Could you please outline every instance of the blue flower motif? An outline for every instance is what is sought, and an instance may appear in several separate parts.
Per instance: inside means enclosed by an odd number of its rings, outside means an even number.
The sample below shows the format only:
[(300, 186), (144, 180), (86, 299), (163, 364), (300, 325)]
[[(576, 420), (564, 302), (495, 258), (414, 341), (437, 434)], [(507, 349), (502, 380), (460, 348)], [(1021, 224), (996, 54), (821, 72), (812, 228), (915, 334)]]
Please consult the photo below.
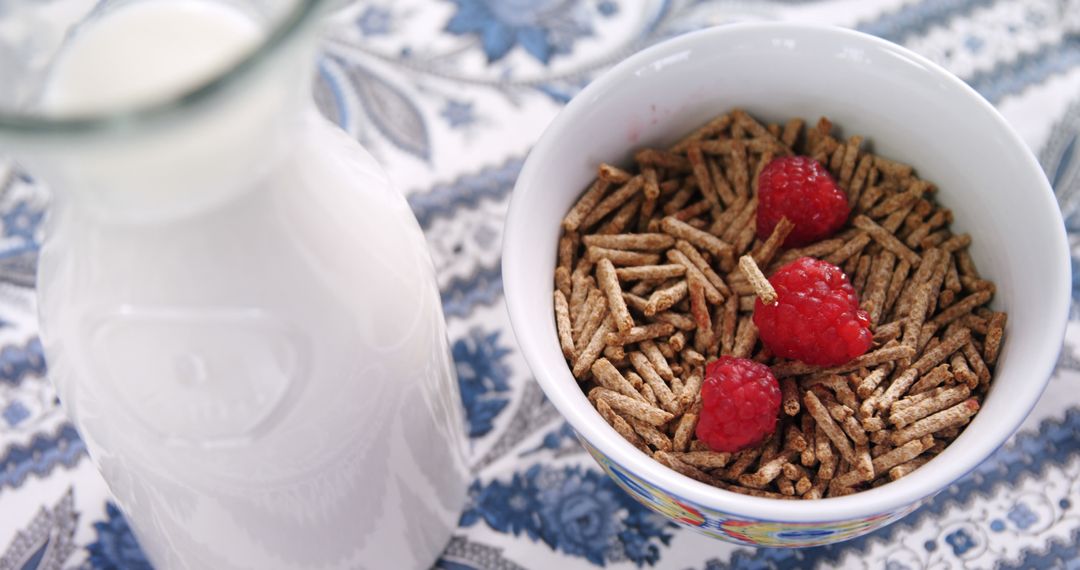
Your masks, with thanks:
[(461, 395), (469, 428), (469, 436), (474, 438), (484, 436), (492, 430), (495, 417), (508, 405), (510, 399), (495, 396), (510, 391), (509, 382), (510, 370), (503, 360), (511, 351), (499, 345), (500, 330), (489, 334), (474, 328), (466, 338), (456, 341), (453, 346), (452, 351), (457, 370)]
[(649, 510), (624, 493), (608, 478), (598, 471), (582, 469), (578, 466), (559, 468), (536, 464), (523, 473), (515, 473), (508, 483), (495, 480), (485, 485), (475, 482), (470, 490), (470, 502), (459, 523), (466, 528), (481, 520), (496, 531), (528, 536), (533, 541), (545, 543), (554, 550), (585, 558), (598, 566), (614, 559), (628, 559), (639, 565), (656, 563), (660, 557), (660, 545), (668, 545), (673, 535), (667, 530), (675, 525), (662, 516)]
[(475, 121), (475, 117), (473, 111), (473, 104), (470, 102), (466, 102), (448, 99), (440, 114), (448, 123), (451, 128), (457, 128), (472, 125)]
[(972, 538), (964, 529), (959, 529), (945, 536), (945, 540), (951, 547), (955, 556), (961, 556), (977, 544)]
[(597, 8), (600, 14), (606, 17), (610, 17), (618, 13), (618, 5), (614, 2), (610, 0), (603, 0), (597, 4)]
[(24, 420), (31, 414), (24, 405), (16, 399), (7, 405), (0, 414), (8, 424), (10, 427), (14, 427)]
[(95, 570), (153, 570), (139, 546), (126, 521), (117, 508), (111, 502), (106, 504), (107, 520), (94, 523), (93, 526), (97, 535), (97, 541), (87, 546), (89, 566)]
[(30, 241), (34, 241), (34, 236), (44, 214), (44, 210), (32, 208), (26, 201), (20, 201), (0, 217), (3, 224), (3, 230), (5, 237), (17, 237)]
[(645, 563), (652, 565), (659, 561), (660, 555), (659, 546), (651, 539), (656, 538), (663, 545), (669, 545), (672, 535), (664, 531), (666, 527), (676, 525), (657, 513), (645, 508), (628, 496), (620, 489), (615, 488), (619, 497), (630, 501), (623, 504), (630, 513), (622, 521), (624, 528), (617, 534), (627, 557), (640, 566)]
[(494, 530), (519, 536), (523, 533), (534, 541), (539, 540), (541, 523), (538, 514), (541, 508), (536, 491), (530, 480), (516, 472), (508, 485), (496, 480), (485, 486), (475, 482), (470, 488), (470, 503), (460, 519), (460, 526), (471, 526), (482, 519)]
[(362, 34), (366, 36), (376, 36), (388, 34), (391, 30), (392, 15), (389, 10), (378, 6), (368, 6), (357, 20), (357, 24)]
[(1015, 504), (1006, 515), (1008, 519), (1014, 523), (1020, 530), (1026, 530), (1038, 521), (1038, 517), (1030, 508), (1026, 503), (1019, 502)]
[(542, 63), (547, 64), (553, 55), (570, 53), (574, 43), (578, 38), (591, 35), (592, 31), (587, 15), (580, 0), (449, 0), (457, 5), (457, 11), (446, 24), (446, 31), (455, 35), (479, 35), (483, 51), (491, 63), (503, 58), (516, 46), (520, 45), (526, 52)]
[(543, 539), (551, 547), (571, 555), (582, 556), (594, 564), (603, 565), (607, 552), (616, 538), (616, 521), (615, 514), (620, 505), (612, 488), (602, 485), (601, 476), (591, 471), (581, 472), (579, 468), (568, 469), (548, 488), (540, 491), (541, 506), (540, 516), (543, 521)]

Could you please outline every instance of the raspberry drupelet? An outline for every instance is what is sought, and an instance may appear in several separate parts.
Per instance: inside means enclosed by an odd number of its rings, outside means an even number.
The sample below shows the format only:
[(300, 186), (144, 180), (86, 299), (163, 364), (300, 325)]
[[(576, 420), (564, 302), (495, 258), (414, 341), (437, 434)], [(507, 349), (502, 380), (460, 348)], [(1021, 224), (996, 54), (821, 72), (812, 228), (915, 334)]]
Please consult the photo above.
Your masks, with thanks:
[(778, 357), (800, 360), (807, 364), (822, 366), (837, 366), (865, 353), (873, 341), (868, 313), (860, 309), (854, 289), (841, 269), (825, 261), (805, 257), (796, 260), (781, 268), (768, 280), (776, 291), (777, 301), (769, 306), (759, 300), (755, 301), (753, 321), (759, 330), (759, 336), (764, 345)]
[(748, 359), (722, 356), (707, 366), (701, 392), (702, 408), (696, 430), (697, 437), (712, 450), (722, 452), (735, 452), (759, 444), (774, 431), (781, 402), (781, 393), (776, 379), (768, 367)]
[(794, 224), (794, 228), (784, 242), (784, 247), (797, 247), (817, 241), (831, 235), (844, 225), (850, 210), (846, 195), (823, 166), (812, 158), (804, 156), (785, 156), (774, 159), (762, 169), (759, 179), (759, 202), (757, 212), (756, 228), (757, 236), (763, 240), (767, 239), (781, 218), (786, 217)]

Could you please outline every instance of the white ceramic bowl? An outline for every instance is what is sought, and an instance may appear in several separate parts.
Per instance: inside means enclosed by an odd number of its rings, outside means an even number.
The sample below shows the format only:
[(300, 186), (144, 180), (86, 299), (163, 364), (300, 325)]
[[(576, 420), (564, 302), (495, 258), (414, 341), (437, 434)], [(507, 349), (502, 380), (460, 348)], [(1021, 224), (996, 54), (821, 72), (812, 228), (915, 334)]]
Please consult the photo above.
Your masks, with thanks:
[[(503, 255), (504, 288), (515, 335), (538, 382), (596, 459), (626, 491), (672, 518), (713, 536), (753, 545), (806, 546), (852, 538), (892, 522), (974, 468), (1010, 437), (1037, 401), (1052, 371), (1064, 332), (1070, 299), (1070, 263), (1066, 235), (1053, 193), (1033, 155), (995, 109), (972, 89), (935, 64), (894, 44), (855, 31), (787, 24), (749, 24), (713, 28), (673, 39), (634, 55), (593, 82), (562, 111), (530, 153), (517, 182), (507, 219)], [(668, 145), (718, 113), (740, 106), (759, 118), (776, 121), (799, 116), (811, 121), (824, 114), (847, 133), (867, 136), (877, 153), (914, 165), (919, 175), (939, 185), (938, 200), (955, 212), (954, 231), (973, 235), (972, 254), (982, 274), (998, 284), (993, 306), (1010, 314), (994, 383), (981, 411), (962, 435), (937, 458), (902, 480), (851, 496), (813, 501), (782, 501), (745, 496), (707, 486), (666, 468), (629, 445), (592, 409), (560, 354), (553, 317), (552, 284), (561, 219), (593, 177), (600, 161), (628, 164), (634, 148)]]

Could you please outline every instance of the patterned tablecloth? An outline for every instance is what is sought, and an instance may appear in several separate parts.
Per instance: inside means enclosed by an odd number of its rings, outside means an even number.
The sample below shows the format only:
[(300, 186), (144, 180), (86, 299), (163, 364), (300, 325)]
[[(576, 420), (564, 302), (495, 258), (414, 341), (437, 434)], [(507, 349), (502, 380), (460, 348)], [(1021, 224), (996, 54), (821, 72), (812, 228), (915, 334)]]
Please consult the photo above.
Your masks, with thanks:
[[(507, 201), (523, 158), (546, 124), (581, 87), (614, 62), (647, 45), (690, 30), (737, 21), (783, 20), (826, 23), (859, 29), (904, 45), (949, 68), (997, 106), (1039, 157), (1057, 193), (1076, 253), (1080, 246), (1080, 0), (860, 0), (747, 2), (710, 0), (379, 0), (351, 6), (328, 26), (315, 94), (322, 111), (374, 152), (405, 191), (427, 236), (437, 267), (468, 424), (475, 478), (465, 513), (437, 568), (568, 568), (649, 566), (685, 569), (864, 566), (897, 569), (934, 567), (1080, 567), (1080, 321), (1073, 320), (1051, 387), (1020, 432), (982, 466), (905, 519), (874, 534), (842, 544), (805, 550), (750, 549), (718, 542), (669, 524), (622, 493), (592, 462), (534, 382), (516, 346), (502, 299), (499, 250)], [(4, 164), (0, 174), (0, 569), (70, 568), (123, 569), (149, 567), (48, 384), (35, 320), (34, 270), (46, 192), (27, 175)]]

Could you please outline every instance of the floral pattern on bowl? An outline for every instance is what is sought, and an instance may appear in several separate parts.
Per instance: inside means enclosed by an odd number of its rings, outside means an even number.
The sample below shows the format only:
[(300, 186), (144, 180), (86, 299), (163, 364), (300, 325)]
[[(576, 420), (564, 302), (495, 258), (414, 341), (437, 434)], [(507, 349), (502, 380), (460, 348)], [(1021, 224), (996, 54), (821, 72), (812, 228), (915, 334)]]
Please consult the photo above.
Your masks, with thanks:
[(708, 508), (672, 494), (649, 483), (635, 475), (604, 454), (582, 437), (577, 435), (583, 446), (604, 470), (623, 490), (643, 504), (681, 524), (708, 536), (744, 545), (753, 546), (798, 548), (824, 545), (857, 537), (885, 526), (905, 516), (919, 507), (922, 501), (895, 511), (882, 513), (858, 520), (800, 523), (790, 523), (742, 518)]

